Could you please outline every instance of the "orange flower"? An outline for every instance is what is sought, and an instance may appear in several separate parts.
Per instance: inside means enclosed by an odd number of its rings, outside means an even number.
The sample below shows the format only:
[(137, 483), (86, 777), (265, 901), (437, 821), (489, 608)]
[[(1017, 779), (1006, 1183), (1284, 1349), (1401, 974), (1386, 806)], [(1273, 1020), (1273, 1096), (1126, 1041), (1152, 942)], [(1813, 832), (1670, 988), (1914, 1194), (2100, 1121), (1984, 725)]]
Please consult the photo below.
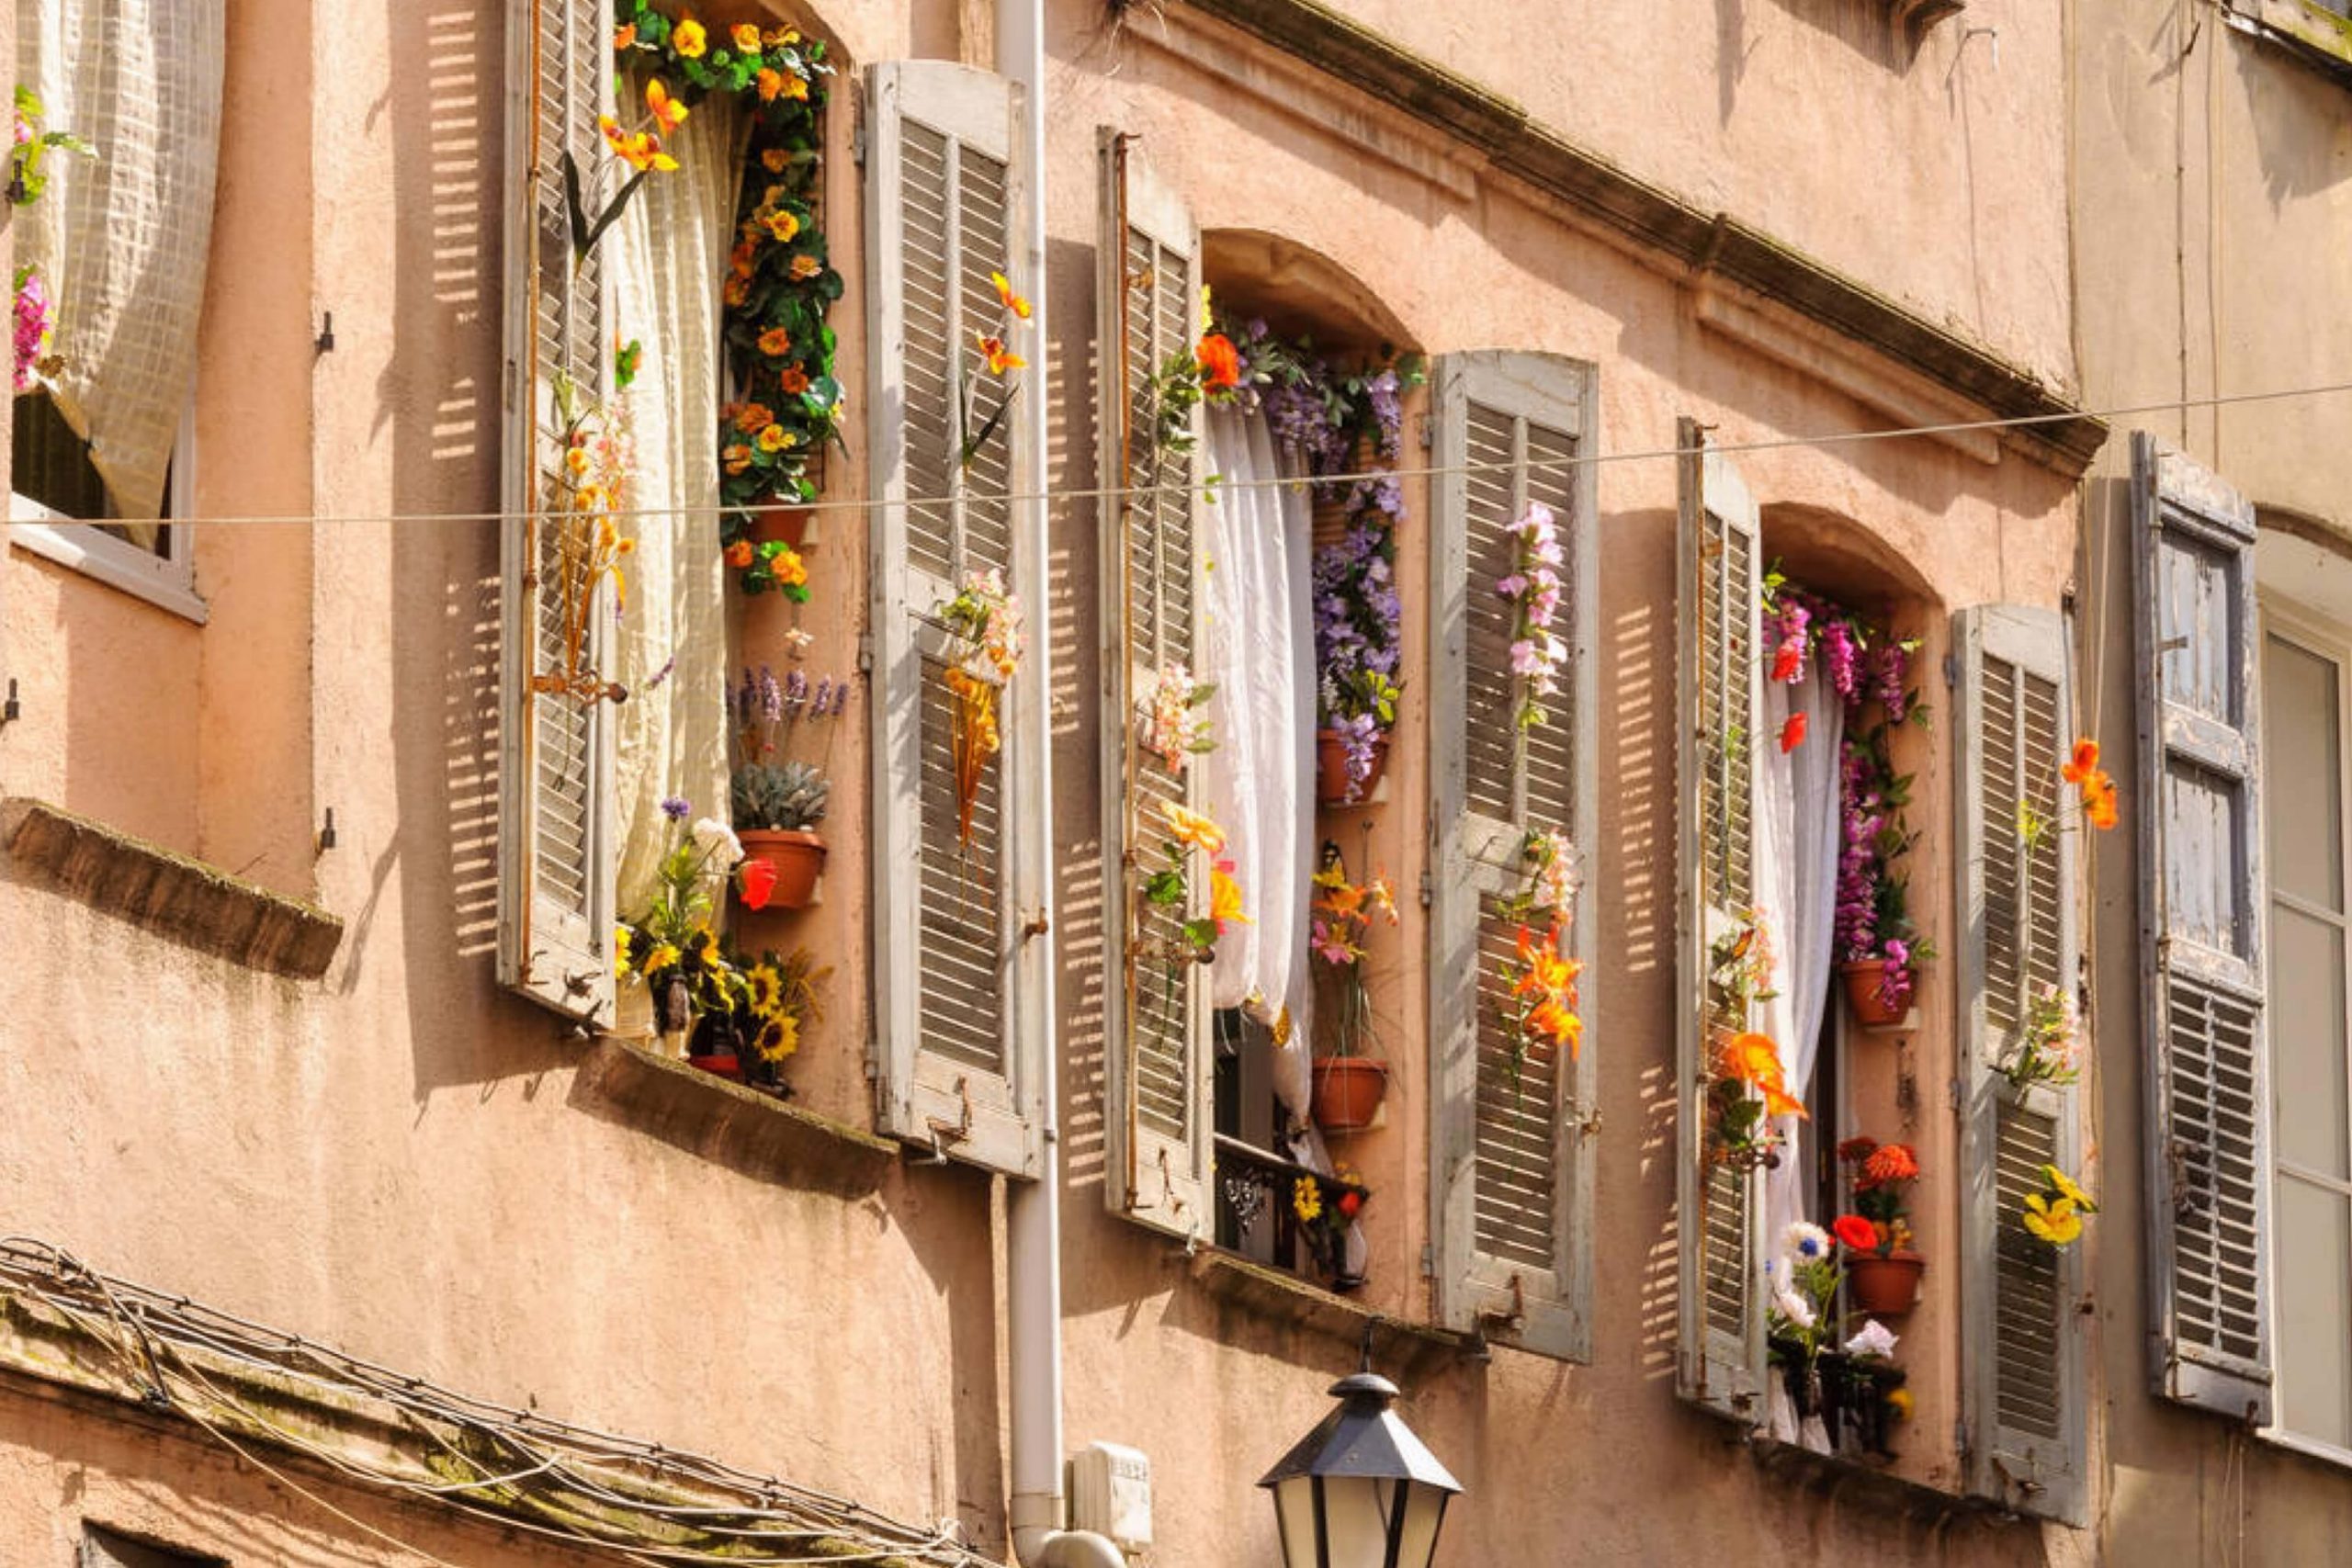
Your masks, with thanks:
[(782, 174), (789, 164), (789, 154), (783, 148), (768, 148), (761, 153), (760, 161), (766, 171), (772, 174)]
[(1022, 320), (1029, 320), (1032, 315), (1032, 305), (1015, 291), (1005, 275), (1001, 272), (991, 272), (991, 279), (1004, 309)]
[(1555, 1000), (1546, 1000), (1536, 1007), (1528, 1017), (1526, 1026), (1531, 1032), (1549, 1038), (1555, 1045), (1566, 1045), (1573, 1057), (1579, 1054), (1583, 1024), (1580, 1017)]
[(758, 96), (763, 102), (773, 102), (784, 90), (785, 76), (773, 69), (763, 67), (757, 73), (756, 82)]
[(726, 473), (731, 476), (740, 475), (747, 470), (752, 459), (753, 454), (750, 446), (739, 443), (729, 445), (723, 448), (721, 455)]
[(690, 112), (685, 105), (671, 96), (662, 82), (657, 77), (647, 81), (645, 94), (648, 109), (660, 130), (664, 133), (673, 132)]
[(792, 341), (788, 329), (780, 326), (771, 328), (762, 333), (756, 342), (761, 354), (773, 357), (780, 356), (789, 352), (792, 346)]
[(2079, 784), (2086, 782), (2098, 766), (2100, 750), (2097, 740), (2083, 737), (2074, 743), (2071, 760), (2062, 768), (2062, 775), (2065, 782)]
[(1204, 815), (1193, 812), (1171, 801), (1164, 801), (1161, 808), (1175, 839), (1181, 843), (1214, 856), (1221, 852), (1226, 843), (1224, 831), (1214, 820)]
[(1890, 1144), (1877, 1147), (1863, 1161), (1858, 1189), (1875, 1188), (1894, 1182), (1914, 1180), (1921, 1174), (1914, 1153), (1908, 1145)]
[(1011, 370), (1025, 367), (1025, 360), (1010, 351), (1002, 339), (984, 334), (976, 334), (976, 342), (985, 355), (989, 373), (1001, 376)]
[(624, 51), (634, 46), (637, 39), (637, 28), (634, 22), (618, 27), (615, 31), (613, 46), (616, 51)]
[(797, 236), (800, 229), (799, 220), (788, 211), (779, 209), (769, 213), (761, 220), (771, 236), (779, 243), (787, 243)]
[(749, 285), (747, 279), (738, 276), (729, 278), (722, 288), (722, 298), (725, 304), (733, 308), (742, 308), (748, 301)]
[(737, 569), (748, 568), (753, 560), (755, 552), (752, 544), (748, 539), (738, 539), (727, 547), (724, 552), (726, 565)]
[(788, 547), (779, 552), (771, 564), (771, 570), (776, 581), (783, 586), (800, 586), (808, 581), (808, 573), (803, 558)]
[(801, 36), (796, 28), (786, 27), (771, 29), (765, 36), (765, 44), (771, 48), (787, 47), (799, 41)]
[(796, 364), (786, 368), (779, 376), (779, 385), (783, 392), (791, 395), (797, 395), (806, 392), (809, 386), (809, 378), (799, 365)]
[(707, 33), (702, 24), (689, 17), (677, 22), (672, 32), (672, 45), (680, 56), (689, 59), (700, 59), (707, 51)]
[(783, 450), (797, 444), (797, 438), (780, 424), (771, 423), (760, 432), (755, 440), (760, 451), (772, 453)]
[(739, 53), (752, 54), (760, 51), (762, 45), (761, 30), (755, 25), (744, 23), (736, 25), (731, 30), (731, 39)]
[(754, 434), (774, 423), (774, 414), (765, 405), (756, 402), (742, 405), (732, 416), (736, 429), (745, 434)]
[(793, 256), (790, 265), (790, 276), (797, 280), (807, 280), (817, 276), (823, 269), (823, 262), (812, 254), (803, 254)]
[(599, 118), (599, 127), (610, 152), (639, 172), (653, 170), (671, 171), (679, 167), (675, 159), (662, 151), (658, 139), (650, 132), (625, 133), (611, 115)]
[(2112, 829), (2117, 825), (2120, 817), (2117, 790), (2103, 773), (2097, 775), (2096, 787), (2086, 787), (2085, 804), (2087, 818), (2095, 829), (2104, 830)]
[(1214, 864), (1210, 873), (1211, 907), (1210, 917), (1221, 932), (1227, 922), (1255, 923), (1244, 910), (1241, 889), (1232, 874), (1234, 862), (1221, 859)]
[(1204, 389), (1210, 390), (1229, 390), (1239, 386), (1240, 369), (1238, 350), (1228, 338), (1220, 333), (1211, 333), (1203, 337), (1196, 346), (1196, 362), (1201, 371)]
[(1779, 1048), (1768, 1035), (1746, 1032), (1726, 1042), (1720, 1054), (1718, 1066), (1721, 1073), (1762, 1094), (1770, 1114), (1805, 1117), (1807, 1113), (1802, 1102), (1788, 1092)]

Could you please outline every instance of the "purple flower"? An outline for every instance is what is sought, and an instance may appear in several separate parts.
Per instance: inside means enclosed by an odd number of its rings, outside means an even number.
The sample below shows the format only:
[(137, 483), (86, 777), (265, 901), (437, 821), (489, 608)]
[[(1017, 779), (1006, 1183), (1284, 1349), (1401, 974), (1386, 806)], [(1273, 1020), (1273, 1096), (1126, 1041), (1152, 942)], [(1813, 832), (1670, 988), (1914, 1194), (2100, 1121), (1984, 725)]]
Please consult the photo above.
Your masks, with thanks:
[(807, 704), (808, 694), (808, 682), (804, 671), (796, 668), (791, 672), (786, 683), (784, 694), (784, 706), (797, 716)]
[(661, 801), (661, 810), (665, 818), (673, 822), (684, 821), (691, 816), (693, 808), (690, 801), (684, 796), (669, 796)]
[(814, 697), (809, 704), (809, 717), (822, 717), (827, 714), (832, 693), (832, 679), (829, 676), (821, 678), (816, 686)]
[[(759, 693), (761, 716), (769, 725), (782, 721), (786, 709), (785, 693), (769, 667), (763, 665), (761, 669)], [(801, 679), (797, 671), (794, 672), (795, 679)]]

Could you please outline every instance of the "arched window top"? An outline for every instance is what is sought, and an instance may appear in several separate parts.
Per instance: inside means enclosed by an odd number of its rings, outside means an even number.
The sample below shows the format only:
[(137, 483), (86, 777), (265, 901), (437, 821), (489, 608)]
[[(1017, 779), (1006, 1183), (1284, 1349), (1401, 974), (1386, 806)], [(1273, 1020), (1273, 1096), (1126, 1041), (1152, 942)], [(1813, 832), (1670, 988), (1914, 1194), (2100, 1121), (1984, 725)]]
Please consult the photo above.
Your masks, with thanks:
[(1370, 287), (1335, 261), (1295, 242), (1261, 230), (1204, 230), (1202, 239), (1204, 275), (1220, 310), (1235, 318), (1264, 317), (1284, 333), (1308, 334), (1323, 350), (1374, 353), (1385, 348), (1402, 353), (1418, 347), (1406, 325)]
[(1838, 513), (1803, 503), (1769, 503), (1760, 508), (1763, 550), (1767, 562), (1814, 592), (1872, 615), (1898, 608), (1906, 621), (1919, 612), (1932, 612), (1941, 601), (1914, 561), (1872, 530)]

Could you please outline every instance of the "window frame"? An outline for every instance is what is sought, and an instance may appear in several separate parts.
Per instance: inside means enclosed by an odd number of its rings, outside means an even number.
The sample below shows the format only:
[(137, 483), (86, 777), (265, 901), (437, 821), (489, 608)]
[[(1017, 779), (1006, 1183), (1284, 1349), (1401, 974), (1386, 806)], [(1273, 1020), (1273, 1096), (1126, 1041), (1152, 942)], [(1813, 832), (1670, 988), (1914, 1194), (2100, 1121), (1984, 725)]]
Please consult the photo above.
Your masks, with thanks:
[[(2331, 662), (2337, 674), (2338, 755), (2337, 802), (2348, 888), (2352, 888), (2352, 623), (2262, 584), (2257, 571), (2258, 638), (2265, 648), (2275, 634), (2310, 656)], [(2279, 1266), (2284, 1209), (2278, 1200), (2280, 1181), (2287, 1174), (2278, 1139), (2276, 1095), (2271, 1105), (2270, 1220), (2264, 1238), (2270, 1285), (2270, 1329), (2276, 1386), (2283, 1387), (2290, 1370), (2281, 1332), (2284, 1313)], [(2285, 1422), (2286, 1400), (2277, 1400), (2272, 1422), (2256, 1429), (2265, 1441), (2352, 1470), (2352, 1448), (2295, 1430)], [(2267, 879), (2260, 911), (2267, 951), (2272, 902), (2281, 895), (2275, 883)], [(2346, 1033), (2347, 1085), (2352, 1087), (2352, 1032)], [(2304, 1179), (2318, 1184), (2352, 1185), (2316, 1174)], [(2278, 1069), (2276, 1040), (2267, 1043), (2274, 1075)], [(2269, 691), (2265, 686), (2262, 722), (2267, 728)], [(2262, 783), (2266, 795), (2272, 784), (2267, 771)]]
[(196, 506), (196, 400), (192, 392), (183, 412), (171, 462), (164, 552), (147, 551), (99, 530), (97, 524), (114, 520), (73, 518), (11, 489), (7, 515), (11, 536), (17, 547), (199, 625), (209, 622), (209, 604), (196, 592), (192, 525)]
[(2222, 12), (2228, 27), (2276, 45), (2316, 70), (2352, 84), (2352, 18), (2308, 0), (2223, 0)]

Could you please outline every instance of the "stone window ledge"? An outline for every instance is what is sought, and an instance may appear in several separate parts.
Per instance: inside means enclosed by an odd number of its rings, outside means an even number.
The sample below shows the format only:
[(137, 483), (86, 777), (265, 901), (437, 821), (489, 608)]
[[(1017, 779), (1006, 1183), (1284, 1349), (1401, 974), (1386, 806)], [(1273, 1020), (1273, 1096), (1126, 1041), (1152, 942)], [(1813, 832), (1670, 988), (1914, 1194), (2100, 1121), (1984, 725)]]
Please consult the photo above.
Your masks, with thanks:
[(901, 1146), (895, 1142), (620, 1040), (605, 1037), (586, 1051), (571, 1096), (574, 1104), (758, 1179), (789, 1179), (795, 1185), (856, 1198), (876, 1191), (899, 1158)]
[(323, 976), (340, 942), (344, 921), (324, 910), (243, 880), (220, 869), (153, 845), (37, 799), (16, 797), (0, 802), (0, 843), (16, 864), (59, 893), (187, 946), (265, 972), (304, 980)]
[(1220, 1250), (1204, 1249), (1193, 1256), (1188, 1268), (1192, 1278), (1208, 1295), (1234, 1304), (1267, 1323), (1330, 1337), (1355, 1350), (1369, 1347), (1374, 1367), (1385, 1375), (1409, 1382), (1461, 1361), (1485, 1359), (1474, 1337), (1385, 1314), (1270, 1267)]

